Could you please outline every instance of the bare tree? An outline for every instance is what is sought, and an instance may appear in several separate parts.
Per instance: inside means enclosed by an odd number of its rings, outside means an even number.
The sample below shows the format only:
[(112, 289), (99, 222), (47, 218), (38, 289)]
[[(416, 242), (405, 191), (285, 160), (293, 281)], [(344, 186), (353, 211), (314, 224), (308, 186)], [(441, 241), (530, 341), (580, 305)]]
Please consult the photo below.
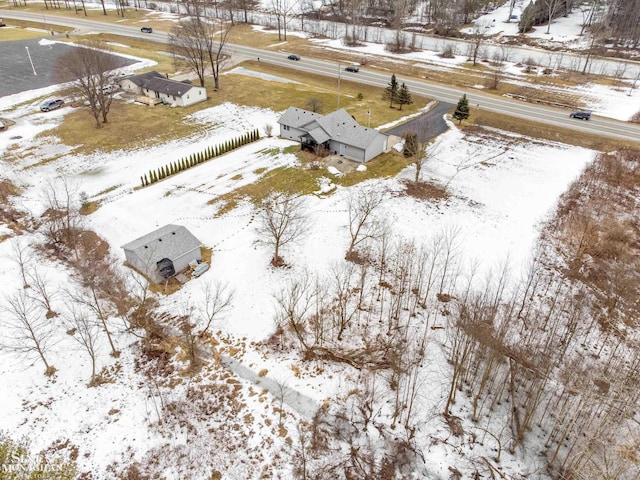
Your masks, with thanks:
[(45, 375), (50, 376), (54, 374), (56, 370), (47, 360), (47, 356), (53, 344), (54, 336), (54, 324), (44, 316), (22, 289), (11, 296), (5, 297), (5, 305), (4, 309), (6, 313), (0, 321), (3, 326), (3, 335), (7, 338), (9, 348), (28, 357), (38, 356), (45, 365)]
[(14, 238), (11, 242), (12, 255), (12, 260), (18, 265), (20, 272), (23, 284), (23, 288), (30, 288), (27, 277), (27, 272), (26, 267), (28, 255), (26, 250), (27, 248), (20, 238)]
[(273, 266), (284, 266), (284, 261), (280, 256), (280, 248), (300, 240), (307, 233), (309, 226), (309, 219), (304, 208), (304, 199), (300, 196), (295, 196), (291, 194), (281, 192), (277, 192), (270, 195), (263, 201), (258, 228), (259, 242), (267, 244), (274, 248), (274, 255), (271, 262)]
[(209, 56), (209, 50), (214, 32), (208, 23), (198, 15), (174, 26), (169, 36), (169, 41), (173, 53), (185, 63), (198, 77), (201, 86), (205, 85), (205, 73)]
[(111, 348), (111, 355), (116, 358), (121, 354), (117, 349), (114, 343), (110, 327), (110, 313), (107, 303), (100, 297), (100, 293), (95, 279), (84, 279), (87, 289), (77, 292), (66, 291), (70, 298), (79, 305), (83, 306), (90, 310), (95, 316), (101, 328), (107, 337)]
[(75, 253), (77, 245), (78, 236), (82, 223), (82, 219), (79, 213), (79, 207), (77, 199), (77, 188), (65, 177), (61, 177), (53, 181), (46, 184), (43, 192), (44, 196), (43, 200), (45, 211), (42, 216), (44, 220), (43, 224), (45, 237), (49, 240), (50, 245), (59, 250), (68, 249)]
[(205, 335), (215, 320), (219, 319), (222, 314), (231, 307), (234, 296), (234, 291), (225, 283), (217, 281), (205, 283), (202, 288), (204, 296), (203, 301), (199, 303), (199, 311), (206, 324), (200, 331), (197, 336), (201, 337)]
[(107, 122), (107, 118), (112, 102), (112, 91), (109, 87), (115, 74), (114, 70), (118, 67), (117, 59), (109, 51), (109, 46), (104, 42), (97, 40), (90, 39), (81, 42), (79, 46), (75, 47), (58, 59), (55, 65), (54, 76), (61, 82), (73, 81), (76, 92), (88, 102), (91, 113), (95, 120), (97, 128), (101, 128), (102, 124)]
[(376, 238), (382, 230), (383, 226), (383, 222), (376, 217), (375, 213), (386, 197), (386, 190), (376, 187), (365, 187), (350, 191), (348, 199), (348, 216), (350, 240), (347, 255), (352, 254), (355, 247), (361, 244), (368, 239)]
[(29, 273), (30, 282), (33, 287), (33, 295), (31, 295), (32, 300), (38, 303), (45, 309), (47, 318), (52, 318), (58, 315), (52, 308), (52, 299), (56, 296), (57, 292), (51, 288), (51, 284), (46, 276), (40, 274), (38, 268), (34, 266)]
[(90, 387), (97, 385), (96, 368), (96, 362), (98, 351), (98, 337), (100, 329), (100, 324), (92, 317), (92, 313), (82, 305), (71, 303), (69, 311), (64, 317), (65, 322), (69, 329), (68, 334), (86, 351), (90, 358), (91, 362), (91, 376), (88, 385)]
[(220, 88), (219, 81), (220, 71), (230, 57), (230, 56), (224, 49), (228, 41), (233, 25), (233, 21), (225, 21), (224, 19), (220, 19), (217, 28), (214, 24), (214, 31), (207, 43), (208, 56), (212, 67), (212, 74), (214, 78), (214, 87), (216, 91)]

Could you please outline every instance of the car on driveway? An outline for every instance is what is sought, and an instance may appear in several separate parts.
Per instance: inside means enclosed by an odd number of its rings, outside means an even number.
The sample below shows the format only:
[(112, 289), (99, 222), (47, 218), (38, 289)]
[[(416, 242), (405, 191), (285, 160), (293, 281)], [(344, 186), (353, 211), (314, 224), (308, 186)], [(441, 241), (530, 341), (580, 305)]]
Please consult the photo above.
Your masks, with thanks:
[(589, 120), (591, 117), (591, 112), (587, 111), (575, 111), (577, 112), (572, 112), (569, 116), (571, 117), (569, 118), (574, 118), (584, 120)]
[(152, 33), (153, 31), (152, 27), (145, 26), (140, 29), (142, 33)]
[(345, 68), (345, 71), (350, 72), (356, 73), (359, 72), (359, 66), (354, 65), (350, 65)]
[(287, 57), (290, 60), (298, 61), (300, 60), (300, 56), (296, 54), (292, 54)]
[(64, 101), (60, 99), (53, 99), (55, 100), (50, 100), (46, 101), (40, 105), (40, 110), (44, 112), (47, 112), (61, 107), (64, 105)]

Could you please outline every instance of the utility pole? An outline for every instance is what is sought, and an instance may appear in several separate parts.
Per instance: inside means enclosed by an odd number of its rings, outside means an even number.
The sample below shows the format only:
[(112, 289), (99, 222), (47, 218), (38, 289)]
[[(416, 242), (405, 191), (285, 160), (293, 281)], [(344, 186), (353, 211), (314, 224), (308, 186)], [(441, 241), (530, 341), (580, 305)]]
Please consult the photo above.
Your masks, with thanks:
[(341, 72), (341, 68), (339, 63), (338, 65), (338, 96), (337, 109), (340, 109), (340, 90)]

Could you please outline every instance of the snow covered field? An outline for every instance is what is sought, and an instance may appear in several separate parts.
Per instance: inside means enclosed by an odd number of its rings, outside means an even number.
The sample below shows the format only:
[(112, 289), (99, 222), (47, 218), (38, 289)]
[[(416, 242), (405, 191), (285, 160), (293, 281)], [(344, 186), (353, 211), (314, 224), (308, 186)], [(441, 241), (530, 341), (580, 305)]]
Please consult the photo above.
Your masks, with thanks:
[[(274, 331), (273, 296), (287, 280), (306, 270), (322, 272), (342, 262), (348, 242), (345, 188), (325, 198), (308, 197), (305, 204), (314, 221), (312, 230), (304, 241), (282, 253), (292, 268), (283, 271), (268, 266), (272, 251), (258, 245), (252, 208), (248, 203), (220, 217), (215, 217), (216, 207), (206, 202), (258, 177), (255, 170), (296, 164), (293, 154), (265, 154), (292, 144), (274, 137), (264, 139), (146, 188), (134, 191), (142, 174), (180, 155), (186, 155), (250, 130), (276, 124), (278, 112), (225, 104), (196, 113), (192, 120), (203, 128), (196, 136), (137, 151), (125, 151), (89, 156), (69, 154), (51, 162), (40, 164), (37, 156), (26, 154), (20, 165), (2, 163), (2, 174), (23, 188), (19, 204), (35, 215), (42, 213), (42, 182), (35, 179), (51, 179), (63, 174), (92, 200), (103, 200), (102, 206), (86, 219), (88, 227), (107, 240), (120, 265), (125, 260), (120, 245), (167, 223), (183, 224), (206, 245), (213, 248), (212, 269), (199, 279), (188, 282), (179, 292), (161, 299), (162, 308), (173, 313), (188, 301), (192, 306), (202, 302), (202, 285), (214, 279), (229, 283), (236, 293), (232, 310), (216, 328), (246, 344), (267, 339)], [(396, 179), (370, 181), (371, 186), (390, 190), (382, 209), (398, 236), (423, 242), (440, 232), (456, 230), (462, 266), (477, 259), (485, 272), (507, 261), (516, 268), (528, 261), (542, 221), (566, 187), (594, 157), (595, 152), (563, 145), (543, 144), (530, 139), (507, 135), (495, 142), (463, 135), (454, 126), (438, 140), (422, 177), (449, 187), (449, 198), (437, 202), (421, 201), (403, 194), (402, 179), (414, 177), (410, 167)], [(32, 439), (34, 448), (47, 448), (56, 438), (69, 438), (80, 450), (80, 468), (103, 473), (111, 462), (122, 460), (131, 453), (138, 459), (164, 441), (154, 429), (153, 395), (133, 366), (135, 337), (120, 331), (117, 335), (118, 348), (125, 353), (117, 360), (110, 357), (106, 344), (101, 346), (98, 364), (116, 369), (114, 382), (91, 388), (85, 386), (90, 370), (89, 362), (60, 328), (51, 361), (59, 370), (53, 380), (43, 377), (40, 363), (30, 364), (6, 349), (1, 351), (0, 375), (3, 383), (12, 387), (3, 397), (0, 428)], [(254, 373), (268, 367), (269, 376), (321, 404), (324, 398), (340, 395), (340, 385), (325, 378), (301, 379), (294, 375), (289, 365), (267, 361), (249, 348), (243, 361)], [(21, 146), (36, 150), (50, 142), (46, 137), (34, 138), (64, 118), (67, 108), (45, 116), (31, 115), (32, 105), (6, 113), (17, 120)], [(20, 288), (19, 271), (11, 259), (11, 241), (0, 243), (6, 266), (0, 274), (4, 294), (9, 295)], [(34, 254), (40, 270), (60, 289), (68, 280), (66, 271)], [(8, 135), (1, 135), (0, 151), (6, 152), (16, 142)], [(66, 309), (63, 294), (56, 297), (54, 310), (61, 313)], [(240, 473), (229, 470), (230, 478), (241, 478)], [(23, 238), (26, 242), (38, 242), (38, 236)], [(169, 395), (180, 397), (180, 388)]]
[[(232, 309), (214, 327), (220, 334), (224, 369), (212, 361), (198, 377), (171, 385), (152, 385), (137, 368), (138, 338), (114, 324), (115, 339), (122, 356), (113, 359), (105, 339), (99, 340), (97, 364), (110, 381), (88, 389), (90, 359), (67, 334), (62, 319), (70, 304), (63, 290), (79, 288), (78, 281), (67, 268), (44, 258), (39, 252), (28, 248), (30, 262), (57, 292), (52, 308), (61, 315), (52, 319), (56, 327), (50, 360), (58, 370), (53, 378), (44, 377), (42, 364), (34, 357), (25, 358), (6, 348), (0, 348), (0, 383), (5, 391), (0, 402), (0, 428), (15, 437), (28, 436), (35, 450), (50, 448), (54, 442), (69, 440), (77, 451), (78, 470), (92, 473), (94, 479), (114, 479), (110, 465), (154, 461), (166, 479), (207, 479), (214, 467), (231, 479), (256, 478), (267, 470), (269, 478), (292, 478), (286, 462), (279, 464), (273, 458), (288, 448), (284, 437), (274, 430), (282, 415), (275, 409), (278, 386), (286, 385), (284, 423), (291, 436), (300, 420), (308, 420), (327, 398), (343, 397), (358, 381), (340, 364), (312, 374), (313, 365), (295, 373), (301, 362), (294, 354), (269, 359), (257, 345), (274, 334), (274, 295), (292, 279), (310, 272), (326, 273), (343, 264), (348, 242), (347, 196), (351, 192), (367, 188), (389, 192), (380, 211), (392, 226), (395, 236), (423, 243), (444, 232), (455, 232), (457, 261), (464, 273), (477, 264), (481, 277), (507, 262), (516, 276), (529, 260), (542, 225), (561, 194), (595, 156), (595, 151), (498, 132), (494, 138), (462, 134), (454, 125), (435, 142), (421, 178), (446, 187), (448, 197), (437, 201), (421, 200), (405, 194), (404, 180), (412, 180), (415, 171), (409, 166), (397, 178), (374, 180), (321, 197), (309, 196), (304, 203), (314, 224), (306, 238), (282, 251), (290, 269), (276, 269), (268, 265), (273, 251), (257, 243), (255, 208), (248, 203), (217, 217), (218, 206), (207, 202), (254, 180), (272, 168), (297, 165), (296, 156), (282, 152), (293, 143), (277, 138), (277, 120), (281, 112), (225, 104), (198, 112), (190, 119), (197, 128), (194, 136), (142, 149), (78, 156), (45, 133), (63, 120), (70, 106), (41, 116), (28, 101), (46, 92), (38, 91), (0, 99), (0, 116), (17, 122), (6, 132), (0, 132), (0, 158), (9, 154), (17, 160), (0, 162), (0, 178), (8, 178), (22, 189), (15, 205), (37, 218), (45, 210), (44, 185), (62, 175), (90, 200), (101, 201), (100, 209), (85, 218), (88, 228), (107, 240), (120, 270), (128, 273), (120, 246), (167, 223), (184, 225), (213, 252), (211, 270), (170, 296), (157, 295), (162, 310), (173, 314), (203, 303), (203, 286), (215, 280), (229, 284), (235, 293)], [(433, 478), (448, 478), (448, 466), (455, 463), (457, 449), (431, 440), (446, 435), (436, 419), (441, 411), (449, 368), (441, 351), (436, 350), (427, 365), (421, 391), (421, 416), (425, 419), (419, 437)], [(243, 405), (240, 411), (231, 410), (197, 419), (200, 430), (194, 432), (159, 415), (160, 404), (191, 404), (190, 385), (213, 385), (220, 379), (240, 385), (233, 393)], [(140, 176), (171, 161), (255, 129), (260, 130), (261, 140), (145, 188), (138, 190)], [(625, 119), (637, 110), (625, 93), (597, 86), (581, 92), (594, 100), (599, 114)], [(2, 295), (9, 296), (21, 291), (22, 280), (11, 240), (0, 241)], [(238, 425), (237, 444), (219, 445), (207, 435), (229, 424)], [(527, 458), (506, 458), (503, 465), (511, 474), (530, 471)], [(18, 237), (26, 246), (43, 242), (40, 234), (26, 233)], [(207, 402), (231, 402), (231, 395), (211, 394)], [(377, 46), (369, 46), (361, 51), (371, 54), (384, 54)], [(273, 138), (264, 137), (266, 124), (275, 126)], [(435, 333), (432, 341), (439, 349), (444, 339)], [(215, 455), (216, 465), (207, 464), (207, 455)], [(427, 51), (418, 59), (432, 58)], [(167, 452), (182, 456), (165, 458)]]

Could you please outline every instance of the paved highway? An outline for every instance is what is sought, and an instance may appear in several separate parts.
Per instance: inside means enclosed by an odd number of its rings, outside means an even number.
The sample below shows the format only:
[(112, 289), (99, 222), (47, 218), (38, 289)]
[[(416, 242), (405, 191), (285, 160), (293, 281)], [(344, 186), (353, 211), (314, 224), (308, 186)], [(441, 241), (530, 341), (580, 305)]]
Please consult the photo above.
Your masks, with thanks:
[[(589, 122), (569, 118), (569, 111), (486, 94), (482, 92), (438, 85), (415, 79), (398, 77), (399, 82), (405, 82), (413, 94), (455, 104), (465, 92), (472, 108), (477, 108), (514, 117), (537, 121), (546, 124), (574, 130), (589, 135), (599, 135), (626, 141), (640, 142), (640, 125), (602, 117), (593, 117)], [(341, 66), (334, 62), (302, 57), (300, 61), (287, 60), (287, 51), (273, 51), (237, 45), (228, 44), (226, 49), (234, 56), (256, 59), (289, 68), (301, 70), (313, 74), (319, 74), (385, 88), (391, 76), (388, 72), (381, 73), (372, 69), (362, 69), (357, 73), (345, 72)], [(161, 43), (168, 43), (168, 34), (161, 32), (150, 34), (141, 33), (139, 28), (86, 20), (82, 18), (68, 18), (49, 15), (47, 19), (47, 23), (71, 27), (81, 31), (99, 32), (148, 39)], [(43, 15), (9, 10), (0, 10), (0, 17), (40, 22)]]

